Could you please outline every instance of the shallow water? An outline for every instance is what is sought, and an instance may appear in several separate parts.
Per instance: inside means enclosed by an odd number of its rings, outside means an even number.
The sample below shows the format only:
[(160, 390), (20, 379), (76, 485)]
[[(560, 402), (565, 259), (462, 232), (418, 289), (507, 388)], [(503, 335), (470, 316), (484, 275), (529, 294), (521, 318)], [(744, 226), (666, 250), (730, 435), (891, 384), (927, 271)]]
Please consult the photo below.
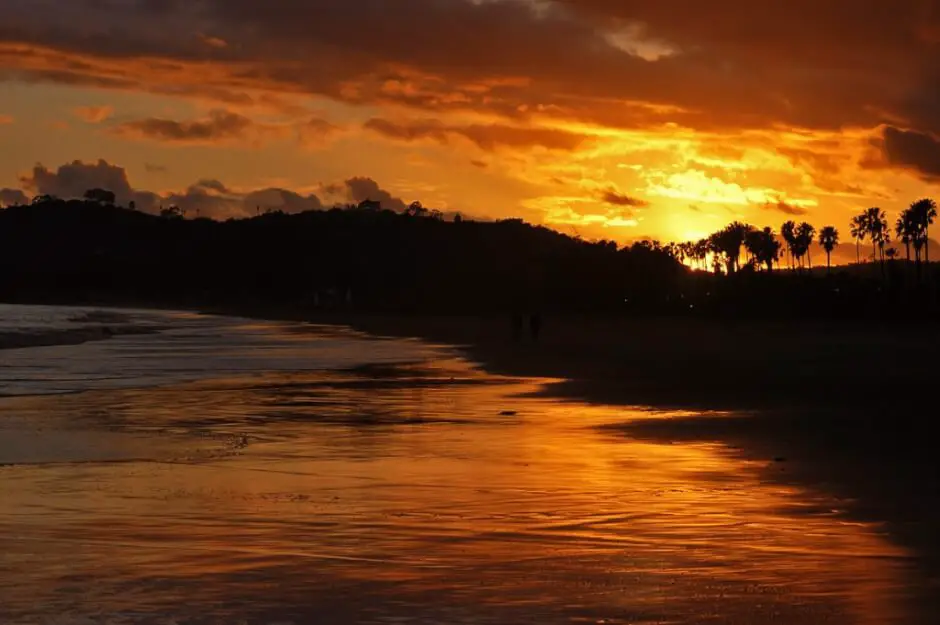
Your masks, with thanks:
[[(13, 357), (21, 372), (40, 361), (84, 384), (84, 393), (6, 397), (0, 404), (0, 624), (96, 624), (521, 623), (915, 623), (919, 584), (910, 556), (888, 542), (877, 527), (848, 520), (837, 501), (768, 480), (764, 465), (744, 462), (719, 445), (656, 444), (631, 440), (605, 426), (635, 419), (669, 419), (666, 413), (550, 401), (532, 395), (544, 381), (490, 377), (439, 348), (290, 325), (218, 320), (193, 333), (135, 336), (79, 346), (22, 350)], [(112, 374), (106, 384), (86, 372), (90, 361)], [(113, 357), (134, 366), (114, 367)], [(173, 371), (161, 377), (160, 361)]]

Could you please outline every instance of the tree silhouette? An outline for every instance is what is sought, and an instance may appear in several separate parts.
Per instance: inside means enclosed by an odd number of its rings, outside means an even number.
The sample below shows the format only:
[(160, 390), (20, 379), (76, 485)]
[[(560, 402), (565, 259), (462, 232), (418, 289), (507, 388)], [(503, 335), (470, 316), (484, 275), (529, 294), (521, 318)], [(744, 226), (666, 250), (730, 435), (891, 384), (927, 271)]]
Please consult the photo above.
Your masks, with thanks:
[(884, 227), (879, 231), (877, 240), (881, 267), (883, 277), (884, 276), (885, 252), (886, 245), (890, 243), (890, 231), (886, 219), (884, 222)]
[(872, 241), (873, 251), (872, 262), (878, 261), (878, 246), (882, 244), (888, 230), (888, 223), (884, 211), (878, 207), (871, 207), (864, 211), (862, 221), (866, 234)]
[(906, 209), (899, 215), (895, 224), (895, 235), (905, 246), (907, 262), (911, 260), (911, 245), (918, 236), (918, 228), (913, 216), (911, 209)]
[(740, 252), (748, 232), (754, 229), (750, 226), (736, 221), (710, 236), (710, 246), (713, 253), (723, 258), (729, 275), (734, 274), (739, 266)]
[(760, 243), (758, 261), (766, 265), (768, 272), (772, 272), (774, 264), (779, 261), (781, 245), (772, 229), (768, 226), (761, 230), (759, 239)]
[(819, 242), (825, 251), (827, 256), (827, 274), (831, 273), (831, 254), (839, 242), (839, 231), (833, 226), (825, 226), (820, 230), (819, 237)]
[(864, 240), (867, 234), (866, 222), (864, 213), (863, 213), (852, 218), (850, 232), (856, 243), (857, 259), (857, 264), (860, 264), (860, 242)]
[(793, 268), (794, 255), (793, 253), (796, 242), (796, 223), (791, 220), (787, 220), (781, 227), (781, 235), (786, 245), (790, 268)]
[[(104, 301), (232, 310), (331, 307), (329, 293), (355, 292), (355, 307), (363, 311), (472, 314), (507, 311), (518, 306), (532, 306), (531, 310), (623, 311), (627, 299), (630, 312), (689, 310), (678, 295), (684, 269), (654, 241), (622, 249), (613, 241), (588, 242), (518, 220), (453, 223), (411, 218), (395, 212), (336, 208), (293, 214), (278, 212), (224, 221), (184, 218), (180, 208), (164, 207), (160, 216), (90, 201), (48, 201), (0, 210), (0, 265), (5, 266), (0, 293), (3, 301), (53, 299), (62, 302)], [(402, 271), (402, 267), (421, 267), (421, 271)]]
[(806, 222), (802, 222), (797, 226), (796, 231), (795, 243), (800, 260), (805, 255), (807, 256), (809, 268), (812, 269), (811, 252), (811, 246), (815, 238), (816, 230), (812, 225)]
[(912, 217), (916, 224), (923, 240), (924, 256), (925, 263), (929, 266), (929, 226), (933, 223), (937, 216), (937, 203), (932, 199), (928, 198), (924, 198), (914, 202), (910, 207)]
[(114, 205), (116, 200), (114, 193), (108, 190), (97, 188), (87, 190), (82, 197), (87, 200), (109, 205)]
[(711, 246), (708, 239), (698, 239), (693, 247), (693, 255), (701, 267), (702, 271), (708, 271), (708, 255), (711, 250)]
[(166, 219), (170, 219), (181, 220), (185, 218), (185, 213), (180, 207), (175, 205), (170, 206), (165, 208), (160, 208), (160, 217)]
[[(940, 307), (920, 298), (930, 294), (919, 289), (914, 297), (894, 298), (903, 281), (886, 290), (866, 277), (867, 271), (833, 272), (831, 256), (840, 241), (836, 226), (823, 226), (817, 235), (812, 224), (787, 222), (778, 237), (770, 227), (758, 229), (737, 221), (700, 240), (666, 244), (648, 239), (623, 248), (611, 240), (587, 241), (515, 219), (486, 222), (453, 219), (454, 224), (427, 218), (440, 216), (418, 204), (398, 213), (380, 209), (361, 210), (355, 205), (290, 215), (278, 209), (246, 219), (189, 219), (179, 207), (160, 208), (159, 216), (108, 205), (93, 193), (84, 201), (38, 196), (31, 205), (0, 210), (0, 264), (6, 267), (0, 298), (52, 297), (64, 301), (115, 296), (115, 301), (217, 306), (322, 306), (328, 291), (356, 293), (356, 307), (374, 311), (454, 312), (507, 310), (530, 305), (542, 310), (624, 310), (668, 311), (689, 314), (860, 314), (875, 297), (907, 312), (940, 313)], [(881, 258), (884, 273), (898, 254), (889, 243), (895, 233), (920, 263), (933, 217), (927, 200), (916, 202), (897, 217), (891, 233), (883, 210), (872, 208), (851, 220), (860, 264), (860, 243), (872, 238), (874, 258)], [(826, 252), (827, 282), (774, 272), (785, 243), (792, 267), (812, 267), (811, 246), (818, 244)], [(400, 268), (422, 266), (420, 272)]]
[(762, 243), (760, 236), (760, 231), (752, 230), (746, 233), (744, 241), (744, 247), (748, 256), (748, 263), (760, 265), (760, 261), (757, 260)]
[(429, 215), (429, 210), (423, 206), (420, 201), (414, 201), (406, 208), (405, 213), (407, 216), (418, 217), (424, 217)]

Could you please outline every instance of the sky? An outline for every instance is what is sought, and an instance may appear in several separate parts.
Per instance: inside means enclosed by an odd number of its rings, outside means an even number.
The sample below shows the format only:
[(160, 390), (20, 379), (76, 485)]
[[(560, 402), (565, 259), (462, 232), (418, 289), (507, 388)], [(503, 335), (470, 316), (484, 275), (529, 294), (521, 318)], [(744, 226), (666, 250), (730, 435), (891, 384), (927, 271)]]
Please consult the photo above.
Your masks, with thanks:
[(699, 238), (733, 220), (778, 228), (786, 219), (838, 226), (846, 243), (838, 253), (855, 258), (847, 229), (850, 217), (868, 206), (884, 207), (892, 221), (898, 211), (923, 195), (940, 198), (940, 0), (710, 0), (140, 0), (0, 0), (0, 206), (45, 193), (67, 198), (99, 185), (148, 211), (175, 202), (193, 215), (227, 218), (272, 208), (296, 211), (373, 198), (396, 210), (411, 202), (479, 218), (519, 217), (585, 238), (686, 240)]

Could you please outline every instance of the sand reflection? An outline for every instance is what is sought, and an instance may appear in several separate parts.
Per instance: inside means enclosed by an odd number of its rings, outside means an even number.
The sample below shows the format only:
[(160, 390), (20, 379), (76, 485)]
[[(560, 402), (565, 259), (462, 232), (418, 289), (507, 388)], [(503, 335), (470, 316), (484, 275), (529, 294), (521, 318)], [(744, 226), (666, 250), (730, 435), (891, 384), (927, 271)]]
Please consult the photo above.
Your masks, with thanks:
[[(833, 501), (767, 480), (760, 466), (739, 461), (718, 446), (635, 442), (602, 427), (634, 418), (669, 418), (663, 415), (529, 398), (537, 383), (487, 377), (455, 360), (432, 365), (330, 374), (272, 374), (148, 390), (109, 390), (68, 397), (10, 400), (2, 410), (15, 422), (109, 437), (108, 455), (11, 465), (0, 469), (0, 574), (0, 621), (43, 622), (52, 616), (89, 617), (95, 622), (260, 623), (438, 622), (779, 623), (912, 623), (905, 609), (910, 576), (904, 555), (873, 528), (844, 518)], [(146, 439), (158, 441), (150, 457), (140, 457)]]

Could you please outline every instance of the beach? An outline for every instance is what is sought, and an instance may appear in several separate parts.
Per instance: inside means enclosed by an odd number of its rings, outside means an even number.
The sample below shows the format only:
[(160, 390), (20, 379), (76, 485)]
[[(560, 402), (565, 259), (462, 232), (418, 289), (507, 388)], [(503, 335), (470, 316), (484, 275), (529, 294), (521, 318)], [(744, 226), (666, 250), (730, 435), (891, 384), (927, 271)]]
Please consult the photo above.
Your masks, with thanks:
[[(306, 317), (317, 324), (135, 310), (116, 323), (150, 331), (116, 332), (87, 343), (2, 350), (4, 398), (0, 399), (0, 500), (0, 619), (5, 623), (260, 623), (760, 623), (935, 623), (933, 553), (923, 531), (935, 518), (928, 475), (913, 483), (916, 452), (893, 471), (877, 469), (850, 480), (870, 433), (828, 445), (807, 426), (837, 414), (815, 394), (770, 408), (744, 394), (731, 404), (726, 386), (707, 396), (689, 372), (729, 379), (729, 367), (695, 360), (743, 328), (683, 328), (700, 342), (684, 350), (639, 321), (547, 319), (540, 343), (511, 341), (508, 319)], [(670, 363), (672, 399), (650, 381)], [(755, 380), (754, 363), (743, 356), (730, 371)], [(867, 431), (880, 423), (853, 408)], [(802, 354), (792, 334), (782, 353)]]

